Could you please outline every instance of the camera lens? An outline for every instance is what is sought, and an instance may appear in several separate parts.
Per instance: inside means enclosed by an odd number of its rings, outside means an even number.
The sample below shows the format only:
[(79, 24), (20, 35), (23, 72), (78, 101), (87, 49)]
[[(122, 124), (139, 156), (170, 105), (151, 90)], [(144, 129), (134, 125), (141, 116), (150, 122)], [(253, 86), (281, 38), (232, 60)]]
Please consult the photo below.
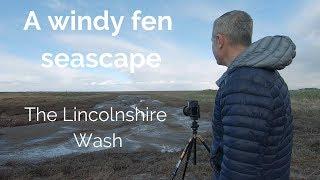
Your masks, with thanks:
[(189, 107), (188, 106), (184, 106), (183, 109), (183, 114), (186, 116), (190, 116)]

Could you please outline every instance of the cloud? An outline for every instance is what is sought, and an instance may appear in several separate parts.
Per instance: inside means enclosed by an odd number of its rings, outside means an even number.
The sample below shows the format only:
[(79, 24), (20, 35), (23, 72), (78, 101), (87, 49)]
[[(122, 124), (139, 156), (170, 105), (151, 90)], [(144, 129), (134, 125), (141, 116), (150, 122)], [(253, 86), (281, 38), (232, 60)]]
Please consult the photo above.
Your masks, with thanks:
[(51, 9), (51, 10), (59, 12), (69, 10), (75, 9), (80, 10), (86, 10), (86, 7), (88, 7), (88, 3), (85, 1), (81, 0), (77, 0), (70, 2), (72, 1), (56, 0), (46, 0), (48, 1), (43, 1), (43, 5)]
[(141, 52), (145, 53), (154, 52), (158, 52), (162, 58), (162, 62), (160, 68), (154, 69), (148, 67), (139, 69), (133, 74), (123, 71), (112, 72), (108, 70), (96, 71), (85, 69), (57, 68), (59, 67), (45, 68), (41, 67), (41, 63), (3, 52), (0, 52), (0, 66), (3, 70), (0, 73), (0, 91), (96, 91), (110, 91), (133, 90), (183, 90), (206, 89), (215, 87), (214, 81), (223, 73), (224, 68), (218, 67), (212, 61), (204, 59), (198, 59), (198, 54), (191, 51), (168, 39), (156, 38), (152, 36), (138, 36), (138, 42), (143, 42), (140, 44), (147, 44), (148, 48), (132, 43), (124, 39), (116, 39), (101, 35), (83, 34), (67, 34), (54, 36), (55, 40), (63, 47), (67, 46), (73, 50), (83, 53), (86, 52), (108, 52), (112, 51), (128, 53), (131, 52)]
[(320, 63), (319, 59), (320, 55), (319, 49), (320, 47), (320, 1), (313, 1), (303, 5), (299, 11), (295, 12), (288, 21), (287, 29), (286, 30), (291, 37), (295, 43), (297, 47), (297, 54), (291, 65), (282, 72), (282, 74), (286, 79), (290, 89), (296, 89), (308, 87), (315, 87), (320, 88), (320, 75), (319, 71)]
[[(225, 68), (219, 67), (210, 59), (199, 59), (199, 54), (168, 39), (153, 36), (153, 34), (141, 36), (138, 33), (135, 37), (135, 42), (139, 42), (147, 47), (136, 45), (135, 44), (123, 39), (117, 39), (100, 35), (77, 34), (59, 35), (54, 38), (63, 46), (67, 46), (75, 50), (99, 52), (120, 52), (127, 53), (142, 52), (146, 54), (152, 52), (156, 52), (161, 55), (162, 61), (159, 68), (144, 67), (136, 70), (134, 74), (131, 74), (127, 72), (120, 72), (129, 78), (131, 87), (140, 90), (183, 90), (216, 88), (215, 83), (214, 83), (221, 75), (224, 72)], [(103, 82), (95, 81), (89, 85), (104, 85), (109, 83)], [(125, 84), (128, 82), (118, 82), (118, 84)]]
[(105, 87), (101, 87), (97, 89), (88, 85), (89, 82), (96, 81), (116, 81), (118, 79), (92, 73), (85, 72), (78, 70), (67, 68), (62, 69), (58, 68), (44, 68), (40, 66), (40, 63), (35, 63), (29, 60), (6, 53), (0, 52), (0, 65), (1, 69), (0, 76), (0, 92), (13, 91), (66, 91), (64, 90), (73, 91), (82, 91), (113, 90), (117, 90), (116, 88), (109, 86)]
[(66, 1), (58, 0), (49, 0), (45, 2), (45, 5), (53, 10), (57, 11), (61, 11), (66, 10), (70, 8), (70, 5), (65, 2)]
[(301, 10), (295, 13), (289, 24), (289, 27), (291, 31), (292, 31), (294, 36), (298, 37), (299, 39), (308, 41), (319, 48), (320, 46), (320, 2), (318, 1), (313, 1), (301, 7)]
[[(181, 32), (187, 34), (196, 29), (192, 29), (191, 25), (201, 23), (207, 29), (198, 29), (205, 31), (210, 30), (213, 20), (231, 8), (249, 6), (243, 2), (224, 4), (191, 2), (172, 8), (170, 3), (170, 9), (166, 8), (176, 20), (178, 29), (168, 36), (164, 33), (122, 31), (120, 36), (112, 37), (107, 33), (53, 33), (54, 43), (58, 47), (69, 51), (85, 53), (92, 52), (98, 53), (107, 52), (113, 53), (122, 52), (126, 53), (133, 52), (141, 52), (145, 54), (152, 52), (158, 52), (163, 60), (159, 69), (144, 68), (138, 69), (135, 74), (116, 69), (111, 70), (56, 68), (46, 69), (40, 66), (39, 60), (26, 59), (25, 57), (20, 57), (0, 51), (0, 91), (49, 90), (134, 90), (185, 90), (217, 88), (214, 82), (219, 78), (226, 68), (216, 65), (212, 57), (204, 57), (205, 51), (197, 52), (186, 44), (181, 44), (183, 37), (177, 32), (183, 28)], [(299, 11), (283, 12), (291, 18), (281, 24), (267, 24), (270, 20), (264, 21), (266, 17), (257, 16), (258, 27), (254, 27), (259, 31), (254, 35), (260, 38), (268, 33), (274, 33), (280, 30), (285, 34), (289, 34), (297, 45), (297, 56), (289, 67), (281, 72), (291, 89), (307, 87), (320, 87), (319, 59), (320, 35), (320, 2), (313, 1), (310, 3), (301, 5)], [(68, 1), (56, 0), (50, 0), (42, 3), (52, 11), (62, 11), (82, 8), (88, 10), (84, 7), (89, 4), (82, 0), (78, 0), (72, 3)], [(252, 6), (249, 12), (255, 12)], [(194, 43), (205, 43), (200, 40)], [(179, 13), (173, 11), (180, 8)], [(49, 48), (55, 47), (48, 44)], [(201, 33), (197, 32), (202, 39)]]
[(161, 87), (153, 85), (148, 86), (154, 86), (157, 88), (171, 88), (180, 90), (187, 89), (200, 89), (217, 88), (215, 82), (222, 74), (225, 70), (225, 68), (217, 66), (214, 61), (209, 58), (201, 58), (201, 55), (186, 46), (182, 46), (175, 42), (168, 39), (144, 36), (142, 41), (151, 42), (148, 44), (161, 54), (162, 58), (162, 63), (159, 69), (152, 69), (148, 68), (142, 69), (136, 73), (132, 75), (132, 79), (136, 80), (159, 81), (164, 80), (167, 82), (173, 81), (173, 83), (168, 87)]
[(74, 49), (89, 52), (95, 52), (99, 51), (101, 52), (105, 51), (110, 52), (148, 52), (149, 50), (143, 47), (137, 45), (126, 40), (118, 38), (119, 37), (113, 37), (101, 35), (85, 34), (86, 33), (78, 34), (73, 34), (69, 33), (71, 34), (63, 34), (54, 36), (55, 40), (59, 43), (63, 44), (64, 45), (70, 46)]
[[(254, 31), (254, 39), (257, 40), (266, 35), (279, 34), (279, 30), (281, 34), (285, 34), (291, 37), (297, 46), (297, 55), (291, 65), (280, 72), (286, 81), (290, 89), (296, 89), (308, 87), (315, 87), (320, 88), (320, 75), (319, 71), (320, 63), (319, 59), (320, 55), (319, 49), (320, 47), (320, 1), (311, 1), (308, 3), (303, 3), (298, 11), (284, 12), (283, 15), (288, 14), (289, 19), (284, 19), (283, 25), (277, 25), (277, 28), (269, 28), (275, 25), (252, 16), (255, 21)], [(247, 9), (248, 4), (236, 4), (231, 7), (225, 6), (221, 7), (216, 4), (213, 6), (209, 3), (194, 3), (185, 5), (184, 10), (185, 17), (194, 18), (206, 22), (212, 22), (213, 20), (229, 10), (237, 7), (237, 9), (246, 9), (253, 12), (252, 8)]]
[(183, 7), (184, 11), (180, 11), (188, 17), (190, 17), (206, 22), (212, 22), (213, 24), (213, 20), (217, 18), (227, 11), (223, 8), (217, 8), (217, 6), (212, 6), (211, 4), (207, 3), (188, 3)]

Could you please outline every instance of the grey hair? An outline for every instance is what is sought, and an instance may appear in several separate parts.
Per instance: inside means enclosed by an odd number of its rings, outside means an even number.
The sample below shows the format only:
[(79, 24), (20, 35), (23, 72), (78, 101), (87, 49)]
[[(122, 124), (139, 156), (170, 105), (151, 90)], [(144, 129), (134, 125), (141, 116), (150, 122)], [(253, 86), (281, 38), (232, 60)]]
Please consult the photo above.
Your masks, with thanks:
[(226, 36), (230, 41), (232, 45), (235, 45), (240, 44), (245, 46), (249, 46), (252, 42), (253, 22), (253, 21), (249, 14), (243, 11), (236, 10), (225, 13), (214, 21), (212, 38), (215, 39), (216, 34), (222, 34)]

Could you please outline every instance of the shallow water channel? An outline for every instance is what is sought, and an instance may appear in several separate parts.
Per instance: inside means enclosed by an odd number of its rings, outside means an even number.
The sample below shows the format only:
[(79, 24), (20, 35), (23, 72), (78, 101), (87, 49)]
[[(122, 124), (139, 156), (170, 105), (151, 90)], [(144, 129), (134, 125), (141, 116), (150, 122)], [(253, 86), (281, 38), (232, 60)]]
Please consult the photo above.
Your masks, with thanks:
[[(122, 138), (123, 142), (122, 150), (128, 152), (132, 152), (149, 149), (164, 152), (172, 152), (181, 150), (193, 132), (190, 127), (192, 122), (190, 118), (183, 115), (182, 108), (170, 107), (159, 101), (148, 96), (125, 95), (121, 95), (113, 100), (104, 102), (96, 105), (93, 109), (98, 111), (112, 107), (123, 111), (133, 109), (136, 107), (143, 111), (147, 107), (151, 110), (161, 110), (166, 112), (168, 118), (163, 122), (156, 121), (148, 122), (139, 122), (125, 123), (121, 122), (111, 125), (110, 122), (67, 122), (61, 121), (24, 126), (0, 128), (0, 164), (4, 164), (9, 161), (30, 161), (35, 162), (58, 156), (73, 154), (77, 154), (102, 150), (107, 148), (97, 148), (92, 146), (79, 148), (74, 138), (73, 133), (82, 132), (94, 133), (95, 135), (103, 137), (115, 133)], [(211, 131), (211, 121), (199, 119), (199, 133)]]

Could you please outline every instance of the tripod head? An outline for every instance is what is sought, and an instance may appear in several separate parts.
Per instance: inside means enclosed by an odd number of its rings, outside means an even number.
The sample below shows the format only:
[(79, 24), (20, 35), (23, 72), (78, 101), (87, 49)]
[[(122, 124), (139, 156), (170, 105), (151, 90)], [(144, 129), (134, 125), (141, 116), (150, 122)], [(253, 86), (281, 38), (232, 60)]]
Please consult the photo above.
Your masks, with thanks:
[(195, 120), (193, 120), (191, 127), (193, 131), (193, 134), (197, 134), (197, 131), (199, 127), (198, 122)]

